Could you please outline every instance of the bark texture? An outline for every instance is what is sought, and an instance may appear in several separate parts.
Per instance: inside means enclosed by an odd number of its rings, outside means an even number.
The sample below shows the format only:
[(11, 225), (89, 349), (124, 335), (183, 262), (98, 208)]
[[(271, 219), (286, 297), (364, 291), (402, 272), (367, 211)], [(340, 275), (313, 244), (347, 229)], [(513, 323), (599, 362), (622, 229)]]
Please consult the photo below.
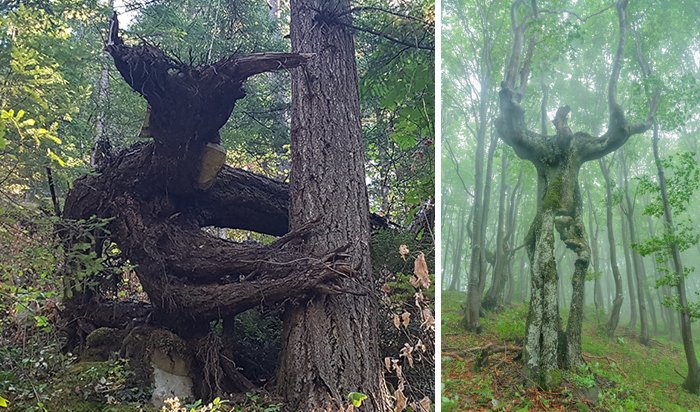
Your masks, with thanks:
[[(341, 284), (359, 283), (369, 289), (373, 288), (369, 247), (368, 199), (365, 183), (364, 163), (354, 42), (351, 30), (335, 21), (350, 24), (350, 13), (340, 14), (351, 7), (347, 1), (339, 0), (320, 3), (307, 0), (292, 0), (291, 5), (291, 32), (292, 50), (301, 53), (316, 53), (315, 58), (301, 70), (293, 71), (292, 78), (292, 160), (290, 222), (293, 229), (318, 220), (322, 229), (298, 246), (304, 254), (316, 254), (323, 250), (349, 245), (352, 266), (357, 269), (352, 278)], [(368, 411), (389, 411), (388, 399), (378, 352), (377, 315), (378, 305), (372, 293), (361, 296), (343, 295), (319, 295), (298, 305), (289, 305), (284, 316), (283, 346), (277, 380), (280, 390), (295, 410), (314, 411), (336, 410), (347, 402), (349, 392), (361, 392), (368, 396), (361, 409)]]

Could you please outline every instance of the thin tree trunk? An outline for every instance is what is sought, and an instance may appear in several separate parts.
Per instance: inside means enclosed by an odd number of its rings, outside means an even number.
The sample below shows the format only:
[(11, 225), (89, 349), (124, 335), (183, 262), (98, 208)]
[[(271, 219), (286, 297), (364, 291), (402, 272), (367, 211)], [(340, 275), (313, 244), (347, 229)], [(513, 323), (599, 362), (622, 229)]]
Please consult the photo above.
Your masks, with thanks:
[(625, 269), (627, 281), (628, 291), (630, 298), (630, 319), (627, 328), (631, 330), (634, 330), (636, 326), (638, 307), (637, 303), (636, 288), (632, 272), (633, 270), (630, 255), (630, 250), (631, 248), (628, 237), (628, 230), (624, 215), (624, 211), (620, 208), (620, 232), (622, 239), (623, 250), (622, 251), (625, 263)]
[(602, 274), (600, 270), (600, 261), (598, 245), (598, 229), (597, 218), (594, 218), (593, 207), (590, 186), (587, 190), (588, 208), (589, 228), (589, 232), (591, 239), (591, 252), (593, 269), (596, 275), (594, 280), (593, 295), (593, 299), (596, 312), (602, 311), (604, 314), (605, 310), (604, 301), (601, 288)]
[(486, 294), (482, 303), (483, 308), (487, 310), (497, 310), (503, 306), (505, 287), (508, 275), (508, 253), (505, 249), (506, 198), (507, 186), (506, 179), (508, 171), (508, 161), (505, 149), (501, 154), (500, 189), (499, 195), (498, 212), (497, 235), (495, 253), (495, 263), (493, 272), (492, 283)]
[(472, 236), (471, 257), (464, 322), (466, 329), (477, 332), (481, 332), (480, 317), (482, 290), (481, 285), (486, 276), (485, 225), (487, 211), (484, 207), (487, 203), (488, 194), (486, 192), (486, 186), (489, 182), (484, 180), (483, 164), (485, 152), (486, 138), (488, 121), (487, 116), (488, 112), (490, 75), (489, 68), (485, 66), (490, 60), (489, 47), (484, 47), (484, 54), (482, 58), (482, 72), (480, 76), (480, 83), (481, 89), (479, 99), (479, 124), (476, 136), (474, 196), (474, 211), (472, 217)]
[(452, 264), (452, 276), (449, 288), (450, 291), (455, 291), (459, 290), (461, 277), (462, 249), (464, 241), (464, 234), (466, 223), (462, 220), (466, 217), (466, 213), (463, 209), (460, 217), (459, 217), (457, 242), (454, 245)]
[[(451, 245), (456, 252), (457, 248), (453, 246), (454, 240), (452, 237), (452, 230), (454, 225), (448, 225), (448, 230), (445, 236), (441, 237), (443, 247), (441, 252), (443, 260), (442, 261), (441, 287), (444, 288), (447, 283), (448, 275), (450, 273), (447, 265), (448, 259), (448, 253)], [(444, 207), (442, 215), (443, 217), (442, 223), (443, 231), (445, 224), (449, 220), (445, 218)]]
[(614, 234), (612, 208), (612, 196), (611, 181), (609, 172), (609, 168), (605, 163), (603, 159), (599, 159), (599, 165), (605, 180), (606, 194), (606, 209), (607, 231), (609, 247), (609, 258), (615, 285), (615, 296), (609, 319), (607, 325), (607, 333), (609, 337), (614, 337), (615, 331), (619, 323), (620, 313), (623, 301), (623, 291), (622, 278), (617, 263), (616, 244)]
[[(688, 368), (688, 373), (683, 385), (684, 388), (690, 392), (696, 394), (700, 394), (700, 368), (695, 352), (692, 334), (692, 328), (689, 310), (689, 306), (685, 284), (685, 273), (681, 258), (678, 243), (674, 241), (670, 245), (671, 256), (673, 267), (673, 271), (678, 279), (676, 287), (681, 308), (680, 311), (680, 321), (681, 333), (686, 360)], [(664, 169), (661, 160), (658, 147), (659, 135), (659, 128), (658, 123), (654, 119), (653, 130), (653, 150), (654, 158), (657, 169), (658, 180), (664, 212), (664, 218), (666, 225), (666, 229), (671, 238), (673, 238), (675, 228), (674, 226), (671, 208), (669, 202)]]
[[(646, 284), (646, 274), (644, 264), (642, 257), (636, 249), (629, 247), (632, 256), (632, 260), (634, 271), (640, 323), (640, 343), (646, 345), (650, 345), (650, 336), (645, 298)], [(629, 232), (629, 243), (632, 245), (637, 244), (636, 227), (634, 220), (634, 203), (630, 197), (629, 190), (629, 181), (626, 155), (624, 149), (620, 156), (620, 164), (623, 183), (624, 199), (627, 209), (622, 211), (627, 220), (627, 228)]]

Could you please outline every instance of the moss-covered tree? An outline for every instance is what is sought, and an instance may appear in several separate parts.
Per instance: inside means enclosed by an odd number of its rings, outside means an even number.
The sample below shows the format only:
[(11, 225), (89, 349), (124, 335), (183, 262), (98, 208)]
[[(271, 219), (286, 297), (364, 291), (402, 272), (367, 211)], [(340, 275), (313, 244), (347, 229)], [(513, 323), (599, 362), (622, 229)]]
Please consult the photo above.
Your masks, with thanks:
[[(536, 167), (538, 178), (538, 196), (537, 213), (525, 240), (531, 268), (531, 296), (524, 349), (526, 368), (531, 379), (543, 386), (556, 385), (557, 369), (571, 367), (581, 362), (581, 332), (583, 313), (584, 282), (590, 259), (590, 249), (586, 238), (582, 213), (582, 199), (579, 184), (579, 170), (585, 162), (598, 159), (618, 149), (633, 135), (646, 131), (651, 125), (652, 110), (648, 119), (642, 123), (630, 124), (625, 117), (623, 110), (617, 102), (617, 85), (622, 65), (627, 21), (627, 0), (621, 0), (616, 3), (619, 28), (618, 42), (612, 66), (607, 95), (609, 114), (607, 131), (601, 136), (593, 136), (584, 132), (573, 133), (568, 124), (569, 106), (558, 108), (553, 121), (556, 135), (548, 136), (528, 130), (525, 121), (524, 112), (519, 103), (522, 95), (512, 90), (522, 47), (522, 31), (514, 30), (515, 38), (511, 57), (499, 95), (500, 116), (495, 124), (501, 138), (522, 158), (531, 162)], [(576, 254), (572, 284), (573, 292), (569, 317), (565, 332), (562, 328), (558, 305), (557, 292), (558, 273), (554, 251), (554, 233), (555, 229), (568, 249)]]

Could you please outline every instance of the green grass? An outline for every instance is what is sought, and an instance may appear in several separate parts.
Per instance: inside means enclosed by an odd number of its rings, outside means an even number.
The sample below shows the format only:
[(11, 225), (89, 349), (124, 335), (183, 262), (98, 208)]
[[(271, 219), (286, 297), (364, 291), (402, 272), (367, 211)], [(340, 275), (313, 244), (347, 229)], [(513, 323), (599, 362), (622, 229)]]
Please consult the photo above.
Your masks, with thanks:
[[(588, 312), (581, 341), (588, 364), (573, 371), (567, 371), (562, 375), (563, 381), (561, 388), (544, 392), (525, 385), (522, 376), (522, 362), (492, 357), (491, 365), (480, 371), (474, 370), (473, 357), (465, 356), (461, 359), (443, 355), (442, 397), (444, 411), (456, 411), (482, 409), (505, 410), (537, 410), (668, 411), (700, 411), (700, 397), (690, 394), (682, 389), (683, 376), (687, 371), (682, 345), (656, 336), (651, 347), (643, 346), (631, 336), (608, 340), (597, 323), (604, 319)], [(480, 335), (466, 332), (461, 326), (462, 306), (466, 298), (464, 293), (446, 292), (442, 296), (443, 350), (462, 351), (491, 343), (508, 342), (520, 345), (524, 336), (527, 305), (517, 305), (497, 314), (489, 313), (481, 320), (485, 331)], [(598, 401), (593, 405), (581, 400), (581, 392), (598, 391)]]

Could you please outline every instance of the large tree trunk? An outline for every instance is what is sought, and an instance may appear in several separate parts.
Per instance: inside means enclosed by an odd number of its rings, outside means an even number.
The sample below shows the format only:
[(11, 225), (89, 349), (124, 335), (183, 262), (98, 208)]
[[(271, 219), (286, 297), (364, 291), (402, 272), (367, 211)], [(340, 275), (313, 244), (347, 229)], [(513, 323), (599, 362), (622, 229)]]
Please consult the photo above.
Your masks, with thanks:
[(353, 35), (350, 29), (333, 21), (350, 24), (350, 13), (334, 18), (336, 13), (350, 9), (349, 1), (341, 0), (319, 3), (307, 0), (292, 0), (291, 5), (291, 31), (292, 51), (302, 53), (315, 53), (315, 58), (302, 70), (295, 70), (292, 75), (292, 162), (290, 222), (293, 229), (300, 228), (309, 222), (318, 221), (323, 230), (309, 237), (299, 248), (304, 254), (312, 254), (348, 245), (356, 273), (340, 284), (349, 286), (356, 282), (365, 285), (367, 293), (362, 296), (344, 295), (340, 296), (320, 295), (288, 305), (284, 317), (283, 346), (277, 378), (278, 387), (294, 410), (315, 411), (336, 410), (346, 404), (349, 392), (360, 392), (368, 396), (361, 409), (369, 411), (390, 411), (378, 350), (378, 304), (375, 297), (369, 250), (368, 198), (365, 183), (363, 146), (361, 133), (359, 99)]

